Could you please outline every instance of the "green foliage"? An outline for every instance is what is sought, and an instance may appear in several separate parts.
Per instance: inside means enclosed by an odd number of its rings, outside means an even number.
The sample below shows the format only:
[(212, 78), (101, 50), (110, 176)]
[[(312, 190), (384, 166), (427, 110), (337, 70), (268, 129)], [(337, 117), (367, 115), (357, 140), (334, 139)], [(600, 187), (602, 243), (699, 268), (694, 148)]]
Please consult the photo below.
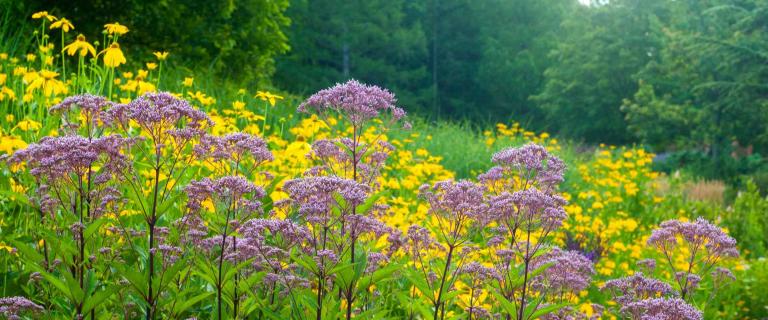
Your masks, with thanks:
[[(763, 1), (746, 1), (714, 0), (710, 1), (683, 1), (669, 2), (668, 7), (675, 14), (660, 27), (663, 46), (656, 59), (648, 64), (635, 76), (643, 82), (632, 101), (627, 101), (624, 108), (630, 127), (642, 141), (656, 145), (661, 148), (674, 146), (701, 150), (717, 165), (723, 161), (732, 145), (750, 148), (758, 152), (764, 152), (768, 146), (766, 138), (766, 88), (763, 84), (768, 69), (763, 66), (768, 53), (765, 48), (767, 23), (764, 18), (768, 5)], [(718, 177), (728, 177), (729, 171), (719, 171)]]
[(32, 0), (24, 3), (23, 17), (40, 10), (47, 10), (54, 15), (68, 17), (79, 17), (86, 11), (91, 19), (76, 22), (74, 31), (98, 40), (104, 24), (117, 21), (129, 27), (132, 36), (124, 38), (125, 44), (142, 51), (140, 55), (150, 58), (153, 51), (169, 51), (186, 65), (207, 71), (225, 79), (233, 78), (259, 84), (267, 83), (275, 69), (274, 60), (275, 56), (286, 52), (289, 48), (286, 36), (282, 30), (291, 22), (284, 14), (289, 4), (289, 0), (171, 0), (157, 1), (129, 0), (125, 1), (89, 0), (76, 0), (64, 2), (49, 0)]
[(738, 236), (743, 249), (747, 250), (750, 257), (766, 257), (766, 250), (768, 247), (768, 214), (768, 200), (761, 195), (756, 185), (752, 181), (748, 181), (746, 185), (746, 190), (740, 192), (734, 201), (732, 209), (728, 213), (724, 220), (726, 226), (730, 229), (733, 234)]
[(730, 284), (720, 290), (717, 296), (709, 302), (704, 314), (704, 319), (726, 319), (730, 318), (751, 319), (763, 319), (768, 313), (768, 295), (765, 294), (765, 289), (768, 284), (768, 259), (762, 258), (755, 260), (750, 264), (748, 269), (734, 273), (739, 281)]
[(422, 25), (417, 18), (424, 11), (420, 5), (401, 0), (391, 1), (364, 1), (300, 0), (292, 2), (287, 14), (293, 21), (288, 33), (292, 47), (291, 52), (278, 60), (278, 71), (275, 77), (276, 84), (292, 92), (308, 94), (322, 88), (354, 78), (367, 83), (373, 83), (387, 87), (397, 94), (403, 105), (414, 107), (425, 104), (428, 91), (428, 73), (423, 63), (427, 58), (426, 41)]
[(655, 26), (660, 16), (665, 15), (664, 1), (652, 1), (622, 0), (609, 2), (605, 5), (590, 7), (577, 7), (564, 23), (565, 33), (552, 53), (553, 65), (545, 71), (545, 83), (543, 89), (533, 98), (545, 112), (547, 120), (560, 132), (568, 136), (592, 142), (623, 143), (633, 140), (626, 128), (620, 107), (623, 99), (633, 94), (637, 89), (637, 84), (632, 77), (654, 57), (659, 49)]
[(672, 98), (668, 95), (659, 98), (654, 91), (654, 87), (641, 81), (633, 100), (625, 99), (621, 109), (626, 115), (627, 129), (644, 142), (653, 146), (658, 150), (662, 150), (679, 145), (685, 148), (687, 140), (694, 128), (695, 116), (689, 106), (675, 104), (668, 101)]
[(388, 87), (398, 95), (401, 103), (411, 111), (417, 111), (431, 118), (473, 119), (486, 121), (490, 119), (536, 119), (538, 111), (527, 98), (540, 89), (544, 70), (552, 61), (547, 55), (556, 40), (555, 36), (560, 30), (560, 22), (567, 9), (575, 5), (571, 0), (529, 0), (476, 2), (463, 0), (405, 1), (365, 1), (301, 0), (292, 3), (287, 14), (293, 21), (289, 34), (293, 52), (278, 61), (276, 83), (292, 92), (307, 93), (352, 78)]

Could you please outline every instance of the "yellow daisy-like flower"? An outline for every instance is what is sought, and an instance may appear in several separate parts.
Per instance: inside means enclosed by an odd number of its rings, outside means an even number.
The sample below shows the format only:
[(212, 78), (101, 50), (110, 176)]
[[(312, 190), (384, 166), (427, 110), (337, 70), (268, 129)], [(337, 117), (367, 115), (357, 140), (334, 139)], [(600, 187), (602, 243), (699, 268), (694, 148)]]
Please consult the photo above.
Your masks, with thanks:
[(33, 14), (32, 17), (34, 19), (47, 19), (50, 21), (54, 21), (58, 19), (55, 16), (51, 15), (46, 11), (41, 11)]
[(113, 34), (122, 35), (130, 31), (129, 30), (126, 26), (125, 26), (116, 22), (114, 23), (106, 24), (104, 25), (105, 29), (109, 34)]
[(25, 119), (19, 122), (18, 122), (16, 126), (14, 127), (24, 131), (36, 131), (42, 128), (42, 124), (39, 122), (29, 119)]
[(264, 101), (269, 101), (270, 105), (273, 106), (276, 104), (276, 100), (280, 100), (284, 99), (284, 97), (270, 93), (271, 92), (261, 91), (257, 91), (257, 93), (255, 97), (260, 99)]
[(68, 90), (64, 82), (63, 82), (55, 78), (59, 75), (59, 73), (47, 70), (41, 70), (27, 88), (27, 94), (31, 93), (38, 89), (42, 88), (44, 95), (48, 96), (53, 95), (58, 95), (62, 93), (66, 94)]
[(73, 24), (67, 19), (62, 17), (61, 19), (51, 24), (50, 29), (54, 29), (61, 28), (64, 32), (68, 32), (74, 28)]
[(109, 67), (116, 67), (127, 62), (125, 57), (118, 43), (112, 43), (110, 47), (101, 52), (100, 54), (104, 54), (103, 60), (105, 65)]
[(81, 34), (77, 36), (76, 40), (72, 43), (64, 47), (62, 51), (66, 51), (68, 55), (72, 56), (79, 52), (80, 56), (86, 56), (89, 52), (92, 56), (96, 56), (96, 50), (91, 44), (87, 42), (85, 37)]
[(161, 51), (157, 51), (152, 53), (157, 57), (157, 59), (161, 61), (166, 60), (169, 54), (169, 52), (164, 52), (166, 51), (160, 52)]
[(186, 77), (183, 82), (182, 84), (187, 87), (191, 87), (193, 85), (194, 79), (195, 78), (190, 77)]
[(157, 68), (157, 64), (155, 63), (148, 62), (147, 64), (146, 62), (146, 66), (148, 70), (155, 70)]

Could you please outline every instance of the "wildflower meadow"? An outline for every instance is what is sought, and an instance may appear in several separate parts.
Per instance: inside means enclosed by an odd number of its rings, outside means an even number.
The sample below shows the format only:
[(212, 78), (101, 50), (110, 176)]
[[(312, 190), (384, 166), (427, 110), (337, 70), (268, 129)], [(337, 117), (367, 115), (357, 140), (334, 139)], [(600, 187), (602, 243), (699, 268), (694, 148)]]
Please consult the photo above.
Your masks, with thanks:
[(654, 154), (642, 145), (579, 147), (578, 143), (525, 129), (520, 123), (499, 123), (475, 130), (449, 123), (436, 124), (411, 115), (391, 90), (351, 79), (303, 96), (262, 88), (219, 88), (205, 83), (205, 77), (168, 64), (175, 52), (161, 48), (140, 54), (120, 42), (131, 35), (131, 27), (110, 21), (99, 35), (79, 34), (76, 21), (41, 11), (24, 18), (39, 27), (30, 36), (34, 44), (23, 54), (0, 53), (0, 257), (1, 275), (0, 317), (11, 319), (699, 319), (759, 319), (767, 314), (768, 263), (763, 259), (765, 235), (756, 230), (755, 213), (765, 214), (768, 202), (755, 187), (734, 196), (734, 204), (727, 207), (691, 196), (693, 178), (658, 172), (653, 166)]

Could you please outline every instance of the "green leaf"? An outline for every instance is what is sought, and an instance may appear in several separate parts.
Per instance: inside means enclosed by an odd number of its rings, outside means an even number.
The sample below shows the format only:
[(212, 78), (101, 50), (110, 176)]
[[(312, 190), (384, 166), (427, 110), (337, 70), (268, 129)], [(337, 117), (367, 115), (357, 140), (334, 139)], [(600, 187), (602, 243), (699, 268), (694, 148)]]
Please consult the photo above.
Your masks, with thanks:
[(419, 291), (429, 299), (432, 300), (434, 294), (432, 289), (423, 277), (414, 270), (406, 270), (403, 274)]
[(107, 286), (104, 290), (98, 291), (94, 294), (89, 297), (83, 306), (83, 314), (87, 314), (93, 309), (99, 306), (103, 302), (121, 289), (119, 286)]
[[(561, 304), (556, 304), (548, 305), (544, 307), (537, 309), (529, 316), (526, 316), (526, 319), (537, 319), (543, 316), (557, 311), (569, 305), (566, 303), (559, 303)], [(526, 307), (526, 314), (529, 314), (530, 310), (528, 309), (532, 307), (533, 306), (530, 306)]]
[(384, 190), (379, 192), (378, 192), (368, 197), (364, 203), (356, 207), (356, 212), (359, 214), (367, 213), (375, 204), (378, 200), (384, 196), (389, 194), (389, 190)]
[(9, 189), (5, 190), (0, 190), (0, 195), (2, 195), (9, 199), (13, 199), (13, 201), (16, 201), (21, 203), (27, 206), (31, 206), (28, 196), (22, 193), (15, 192)]
[(109, 220), (106, 218), (100, 218), (91, 222), (87, 228), (85, 229), (83, 234), (84, 238), (85, 239), (89, 239), (95, 232), (99, 230), (99, 228), (105, 224)]
[(236, 273), (252, 263), (253, 259), (249, 259), (245, 261), (244, 261), (229, 269), (225, 274), (222, 281), (227, 282), (233, 278)]
[(148, 295), (146, 286), (147, 282), (147, 278), (144, 274), (127, 267), (123, 267), (119, 269), (121, 274), (133, 287), (142, 297), (146, 298)]
[(490, 290), (491, 294), (495, 297), (497, 301), (501, 306), (503, 310), (512, 315), (517, 315), (518, 313), (517, 308), (515, 303), (511, 302), (508, 300), (502, 295), (495, 290)]

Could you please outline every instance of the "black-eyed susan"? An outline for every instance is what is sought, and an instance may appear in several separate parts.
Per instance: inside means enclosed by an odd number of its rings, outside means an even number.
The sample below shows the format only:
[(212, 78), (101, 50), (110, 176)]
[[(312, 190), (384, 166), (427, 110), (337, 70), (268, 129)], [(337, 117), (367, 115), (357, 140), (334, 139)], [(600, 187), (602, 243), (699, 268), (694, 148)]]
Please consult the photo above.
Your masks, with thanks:
[(125, 57), (118, 43), (112, 43), (109, 47), (100, 53), (104, 55), (103, 59), (104, 63), (107, 67), (116, 67), (127, 62)]
[(276, 104), (276, 100), (280, 100), (284, 99), (284, 97), (265, 91), (257, 91), (257, 93), (255, 97), (260, 99), (264, 101), (269, 101), (270, 105), (274, 106)]
[(32, 17), (34, 19), (46, 19), (50, 21), (54, 21), (58, 19), (55, 16), (51, 15), (46, 11), (41, 11), (33, 14)]
[(74, 28), (73, 24), (67, 19), (62, 17), (62, 18), (55, 22), (51, 24), (50, 29), (54, 29), (61, 28), (63, 32), (68, 32)]
[(113, 23), (107, 24), (104, 25), (106, 33), (113, 34), (122, 35), (130, 31), (127, 27), (116, 22)]
[(64, 47), (62, 51), (66, 51), (68, 55), (72, 56), (78, 53), (82, 56), (86, 56), (89, 52), (92, 56), (96, 56), (96, 50), (91, 44), (87, 42), (85, 37), (81, 34), (77, 36), (76, 40), (72, 43)]
[(42, 89), (45, 96), (64, 94), (68, 93), (68, 90), (65, 83), (57, 79), (59, 73), (47, 70), (41, 70), (37, 75), (30, 83), (27, 87), (27, 93), (31, 93), (37, 91), (38, 89)]
[(166, 60), (169, 54), (169, 52), (163, 51), (164, 52), (157, 51), (152, 53), (155, 55), (154, 56), (160, 61), (162, 61)]

